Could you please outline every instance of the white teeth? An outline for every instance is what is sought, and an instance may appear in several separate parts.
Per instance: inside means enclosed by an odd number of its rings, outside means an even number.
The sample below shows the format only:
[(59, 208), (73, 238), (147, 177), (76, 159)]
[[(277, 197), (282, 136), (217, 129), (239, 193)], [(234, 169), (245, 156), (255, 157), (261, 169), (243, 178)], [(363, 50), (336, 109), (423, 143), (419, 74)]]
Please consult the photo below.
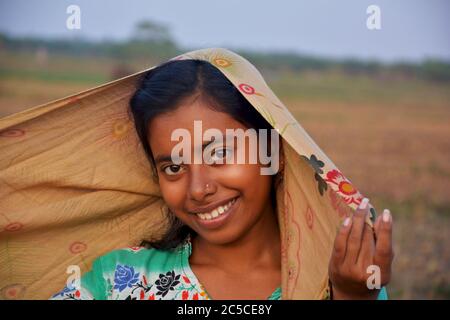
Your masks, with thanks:
[(228, 210), (234, 203), (236, 199), (236, 198), (232, 200), (225, 205), (224, 206), (220, 206), (208, 213), (197, 213), (197, 215), (200, 219), (205, 220), (210, 220), (214, 218), (216, 218), (221, 215), (228, 211)]

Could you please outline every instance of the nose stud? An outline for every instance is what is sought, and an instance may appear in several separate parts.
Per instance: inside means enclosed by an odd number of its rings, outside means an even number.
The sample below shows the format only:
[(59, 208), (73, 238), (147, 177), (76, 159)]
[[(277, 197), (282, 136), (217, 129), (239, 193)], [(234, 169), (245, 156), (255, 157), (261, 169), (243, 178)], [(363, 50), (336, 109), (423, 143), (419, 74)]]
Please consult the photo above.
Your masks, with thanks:
[(213, 185), (209, 184), (211, 183), (206, 183), (205, 186), (205, 193), (212, 193), (213, 191)]

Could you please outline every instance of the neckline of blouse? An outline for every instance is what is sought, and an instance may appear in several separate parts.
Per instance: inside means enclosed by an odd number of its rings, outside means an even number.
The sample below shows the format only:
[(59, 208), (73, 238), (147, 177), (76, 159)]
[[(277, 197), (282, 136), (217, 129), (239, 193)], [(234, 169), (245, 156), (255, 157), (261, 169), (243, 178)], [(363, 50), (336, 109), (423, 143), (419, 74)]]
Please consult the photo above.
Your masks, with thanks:
[[(212, 298), (201, 283), (191, 268), (189, 262), (189, 258), (192, 252), (192, 246), (191, 235), (189, 234), (180, 247), (179, 254), (180, 252), (180, 264), (183, 271), (188, 277), (194, 281), (196, 285), (194, 286), (196, 290), (200, 293), (203, 291), (206, 295), (208, 300), (212, 300)], [(276, 300), (281, 299), (281, 286), (278, 286), (267, 299), (270, 300)]]

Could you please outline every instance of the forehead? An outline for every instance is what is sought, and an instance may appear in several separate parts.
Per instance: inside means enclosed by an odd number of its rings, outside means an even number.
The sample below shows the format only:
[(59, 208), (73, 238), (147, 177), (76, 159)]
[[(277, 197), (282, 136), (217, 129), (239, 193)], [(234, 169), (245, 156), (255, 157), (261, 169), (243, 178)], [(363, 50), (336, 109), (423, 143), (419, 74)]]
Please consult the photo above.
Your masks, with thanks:
[[(239, 122), (226, 113), (214, 110), (205, 102), (201, 99), (196, 99), (195, 101), (183, 103), (176, 109), (169, 113), (162, 114), (154, 118), (149, 125), (148, 132), (148, 139), (154, 155), (162, 153), (170, 152), (173, 147), (178, 144), (178, 141), (171, 141), (172, 132), (178, 129), (185, 129), (189, 131), (193, 139), (194, 135), (194, 121), (201, 121), (202, 135), (205, 130), (214, 128), (219, 130), (225, 135), (227, 129), (248, 129), (244, 125)], [(190, 140), (193, 144), (194, 139)]]

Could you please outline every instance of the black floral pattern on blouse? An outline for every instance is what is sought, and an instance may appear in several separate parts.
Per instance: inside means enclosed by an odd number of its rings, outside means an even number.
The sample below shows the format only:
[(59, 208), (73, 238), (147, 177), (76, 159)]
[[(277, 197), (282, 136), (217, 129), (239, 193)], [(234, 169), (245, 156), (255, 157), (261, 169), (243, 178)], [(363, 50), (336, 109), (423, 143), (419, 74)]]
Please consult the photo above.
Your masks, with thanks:
[(180, 280), (180, 274), (176, 275), (174, 271), (172, 270), (173, 271), (169, 271), (165, 274), (166, 275), (162, 274), (159, 275), (159, 279), (155, 281), (155, 284), (158, 291), (155, 295), (161, 295), (163, 298), (169, 291), (170, 290), (174, 290), (175, 287), (180, 283), (179, 278)]

